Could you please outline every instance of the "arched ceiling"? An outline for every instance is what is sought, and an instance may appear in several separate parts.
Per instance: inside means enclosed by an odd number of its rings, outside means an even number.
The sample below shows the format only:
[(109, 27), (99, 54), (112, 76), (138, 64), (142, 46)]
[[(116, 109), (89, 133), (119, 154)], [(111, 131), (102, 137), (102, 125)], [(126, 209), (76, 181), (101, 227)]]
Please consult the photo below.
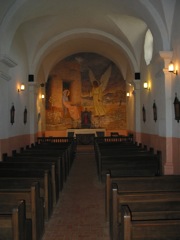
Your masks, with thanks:
[(46, 75), (57, 62), (69, 55), (79, 52), (92, 51), (104, 55), (116, 63), (122, 71), (125, 76), (127, 68), (131, 70), (138, 73), (143, 49), (144, 37), (147, 29), (150, 28), (156, 41), (155, 42), (156, 48), (160, 50), (168, 50), (170, 47), (170, 37), (172, 26), (173, 15), (176, 4), (176, 0), (161, 0), (157, 1), (151, 0), (138, 0), (134, 1), (130, 0), (93, 0), (89, 1), (79, 0), (74, 1), (72, 0), (61, 1), (57, 0), (8, 0), (1, 1), (0, 16), (0, 34), (1, 38), (0, 49), (0, 54), (10, 54), (12, 43), (21, 37), (26, 50), (26, 55), (30, 73), (37, 73), (41, 67)]

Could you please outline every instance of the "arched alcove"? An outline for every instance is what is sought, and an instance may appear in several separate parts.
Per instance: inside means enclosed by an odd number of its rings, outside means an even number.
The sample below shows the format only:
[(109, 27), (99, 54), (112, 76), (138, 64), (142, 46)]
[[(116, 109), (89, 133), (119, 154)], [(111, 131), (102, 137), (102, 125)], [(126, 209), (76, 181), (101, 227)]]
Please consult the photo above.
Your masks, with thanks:
[[(57, 63), (55, 67), (51, 70), (46, 86), (46, 131), (51, 131), (55, 130), (62, 131), (71, 128), (81, 128), (81, 112), (86, 110), (91, 113), (91, 128), (104, 128), (107, 130), (126, 130), (126, 83), (118, 67), (110, 60), (99, 54), (87, 52), (81, 52), (69, 56)], [(98, 93), (99, 101), (102, 101), (102, 105), (96, 106), (95, 97), (93, 94), (93, 89), (92, 82), (97, 81), (99, 86), (101, 86), (100, 93)], [(69, 107), (63, 101), (67, 101), (73, 107)], [(68, 89), (68, 96), (63, 97), (63, 93), (67, 92)], [(99, 111), (95, 108), (104, 108)], [(79, 117), (76, 113), (77, 110), (79, 113)]]

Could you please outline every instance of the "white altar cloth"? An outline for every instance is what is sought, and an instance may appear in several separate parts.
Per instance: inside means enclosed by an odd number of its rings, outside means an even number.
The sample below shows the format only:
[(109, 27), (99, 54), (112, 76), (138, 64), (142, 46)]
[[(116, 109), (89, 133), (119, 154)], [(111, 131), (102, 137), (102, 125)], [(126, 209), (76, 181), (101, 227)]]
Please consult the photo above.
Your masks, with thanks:
[(97, 138), (97, 132), (103, 132), (105, 137), (106, 129), (98, 128), (95, 128), (91, 129), (67, 129), (67, 137), (69, 132), (74, 132), (75, 137), (76, 135), (77, 134), (94, 134)]

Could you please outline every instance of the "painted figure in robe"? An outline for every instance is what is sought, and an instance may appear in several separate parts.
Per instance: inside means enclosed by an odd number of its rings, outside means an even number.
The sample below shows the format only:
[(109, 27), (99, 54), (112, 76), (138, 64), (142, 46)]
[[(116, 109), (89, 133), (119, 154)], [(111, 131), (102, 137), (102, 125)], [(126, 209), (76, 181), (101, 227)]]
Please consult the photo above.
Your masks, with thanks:
[(76, 121), (77, 120), (81, 119), (80, 118), (80, 112), (77, 106), (72, 104), (69, 100), (70, 91), (67, 89), (66, 88), (63, 92), (63, 96), (62, 101), (63, 99), (63, 104), (67, 109), (69, 113), (71, 118)]

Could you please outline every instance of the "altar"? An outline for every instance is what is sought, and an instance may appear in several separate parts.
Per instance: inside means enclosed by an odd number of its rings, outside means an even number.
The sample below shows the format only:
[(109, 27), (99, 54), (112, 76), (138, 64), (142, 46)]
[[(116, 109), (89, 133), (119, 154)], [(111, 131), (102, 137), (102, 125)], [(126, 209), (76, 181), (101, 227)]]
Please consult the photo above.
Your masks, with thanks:
[(67, 136), (72, 136), (76, 138), (77, 142), (77, 144), (93, 144), (94, 140), (94, 137), (103, 136), (105, 136), (106, 132), (106, 130), (101, 128), (92, 128), (94, 129), (86, 128), (88, 129), (83, 128), (81, 129), (67, 129)]

